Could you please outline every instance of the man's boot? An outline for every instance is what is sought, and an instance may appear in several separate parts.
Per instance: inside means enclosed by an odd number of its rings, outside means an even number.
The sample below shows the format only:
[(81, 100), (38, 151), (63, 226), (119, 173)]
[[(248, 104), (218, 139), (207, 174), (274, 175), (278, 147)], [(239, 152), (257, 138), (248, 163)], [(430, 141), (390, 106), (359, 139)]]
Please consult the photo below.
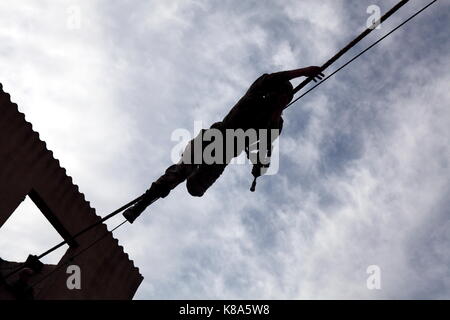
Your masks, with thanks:
[(124, 211), (123, 215), (131, 224), (144, 212), (147, 207), (159, 198), (167, 196), (169, 192), (168, 192), (161, 186), (157, 184), (153, 183), (150, 189), (149, 189), (143, 194), (142, 198), (131, 207)]

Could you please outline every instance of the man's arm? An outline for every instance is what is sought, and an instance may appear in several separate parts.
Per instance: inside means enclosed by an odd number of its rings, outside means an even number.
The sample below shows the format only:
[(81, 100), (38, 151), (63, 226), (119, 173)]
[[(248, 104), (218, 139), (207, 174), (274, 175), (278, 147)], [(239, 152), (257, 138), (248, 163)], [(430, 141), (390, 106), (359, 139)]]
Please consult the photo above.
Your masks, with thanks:
[(317, 81), (318, 80), (323, 80), (321, 79), (325, 76), (324, 75), (321, 71), (321, 67), (315, 66), (311, 66), (309, 67), (303, 68), (285, 71), (274, 73), (270, 75), (273, 76), (273, 77), (283, 81), (288, 81), (302, 76), (314, 78), (313, 79), (316, 83)]

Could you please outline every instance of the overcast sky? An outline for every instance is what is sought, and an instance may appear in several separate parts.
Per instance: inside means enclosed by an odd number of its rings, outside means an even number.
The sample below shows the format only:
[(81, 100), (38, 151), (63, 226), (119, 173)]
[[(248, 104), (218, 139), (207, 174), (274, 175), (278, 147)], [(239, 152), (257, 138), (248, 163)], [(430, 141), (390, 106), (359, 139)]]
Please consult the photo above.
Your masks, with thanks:
[[(192, 198), (183, 184), (164, 199), (151, 206), (133, 225), (126, 225), (114, 233), (145, 277), (134, 298), (147, 299), (207, 299), (450, 298), (450, 179), (450, 109), (450, 81), (449, 2), (440, 0), (417, 18), (286, 111), (284, 130), (280, 142), (279, 174), (260, 178), (255, 194), (250, 192), (251, 166), (230, 166), (203, 198)], [(395, 4), (396, 0), (188, 1), (30, 1), (0, 2), (0, 82), (88, 199), (102, 216), (140, 195), (171, 164), (172, 132), (180, 127), (193, 132), (194, 121), (202, 121), (205, 127), (221, 119), (261, 73), (322, 64), (366, 27), (368, 5), (377, 4), (384, 13)], [(47, 222), (26, 202), (0, 231), (0, 257), (23, 261), (29, 253), (38, 254), (59, 240)], [(329, 70), (327, 74), (430, 1), (413, 0)], [(368, 290), (366, 268), (376, 264), (381, 269), (381, 290)], [(110, 228), (123, 219), (120, 215), (110, 222)]]

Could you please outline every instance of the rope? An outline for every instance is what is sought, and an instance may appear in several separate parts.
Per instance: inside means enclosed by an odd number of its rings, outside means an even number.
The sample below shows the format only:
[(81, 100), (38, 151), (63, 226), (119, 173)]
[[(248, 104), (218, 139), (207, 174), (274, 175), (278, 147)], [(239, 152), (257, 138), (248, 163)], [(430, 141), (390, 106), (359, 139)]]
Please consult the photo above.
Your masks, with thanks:
[[(86, 232), (103, 223), (134, 204), (142, 198), (142, 195), (116, 210), (106, 216), (100, 220), (75, 234), (74, 236), (67, 240), (65, 240), (46, 251), (38, 256), (37, 257), (38, 260), (42, 259), (42, 258), (51, 253), (70, 241), (72, 241)], [(23, 263), (12, 271), (4, 276), (3, 279), (7, 279), (21, 270), (26, 267), (26, 263)]]
[(119, 224), (110, 231), (105, 232), (104, 234), (82, 250), (78, 252), (70, 257), (64, 262), (60, 264), (54, 269), (50, 272), (28, 287), (27, 290), (30, 290), (36, 286), (41, 282), (49, 277), (59, 270), (63, 267), (72, 262), (77, 257), (91, 248), (102, 240), (111, 233), (118, 229), (119, 228), (127, 222), (127, 220), (125, 220)]
[(429, 7), (438, 0), (433, 0), (428, 4), (400, 24), (388, 33), (378, 40), (362, 51), (342, 66), (340, 67), (328, 76), (301, 95), (287, 105), (285, 109), (292, 105), (299, 100), (308, 94), (327, 80), (334, 75), (368, 51), (400, 28)]

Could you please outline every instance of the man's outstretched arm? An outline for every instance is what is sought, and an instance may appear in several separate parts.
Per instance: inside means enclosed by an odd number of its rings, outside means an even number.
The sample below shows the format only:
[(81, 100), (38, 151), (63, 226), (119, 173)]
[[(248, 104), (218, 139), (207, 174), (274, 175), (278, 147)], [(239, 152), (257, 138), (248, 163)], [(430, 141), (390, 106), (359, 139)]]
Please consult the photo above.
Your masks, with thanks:
[(273, 73), (271, 75), (284, 81), (288, 81), (302, 76), (314, 78), (312, 79), (316, 82), (318, 81), (316, 80), (321, 80), (325, 76), (322, 72), (321, 67), (315, 66), (311, 66), (309, 67), (303, 68), (285, 71)]

